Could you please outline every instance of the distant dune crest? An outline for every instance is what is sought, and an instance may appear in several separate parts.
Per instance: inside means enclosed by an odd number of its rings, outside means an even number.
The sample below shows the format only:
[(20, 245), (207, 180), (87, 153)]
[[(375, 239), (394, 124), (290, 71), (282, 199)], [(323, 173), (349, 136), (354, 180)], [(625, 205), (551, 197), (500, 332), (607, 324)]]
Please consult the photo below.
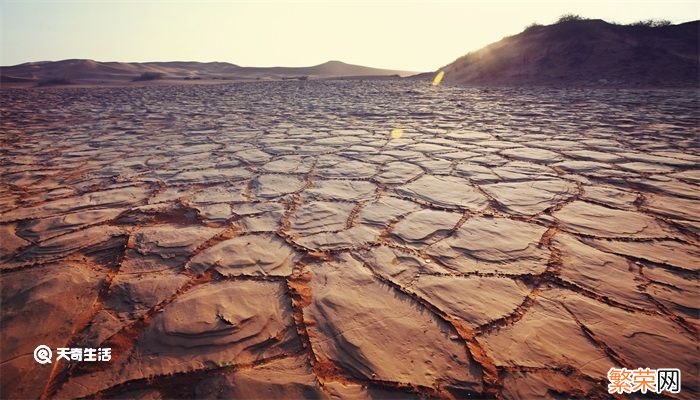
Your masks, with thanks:
[(91, 60), (71, 59), (59, 61), (29, 62), (13, 66), (0, 68), (0, 76), (3, 82), (70, 83), (92, 83), (128, 81), (144, 81), (162, 79), (209, 80), (282, 79), (319, 79), (341, 77), (368, 77), (405, 76), (413, 73), (405, 71), (381, 69), (349, 64), (338, 61), (331, 61), (311, 67), (244, 67), (224, 62), (147, 62), (143, 63), (101, 62)]
[(699, 62), (700, 20), (676, 25), (648, 24), (618, 25), (599, 20), (570, 19), (564, 18), (562, 22), (546, 26), (534, 25), (519, 34), (505, 38), (477, 51), (469, 53), (443, 68), (446, 82), (473, 85), (497, 85), (512, 86), (533, 85), (576, 86), (583, 85), (638, 86), (698, 86), (700, 77)]

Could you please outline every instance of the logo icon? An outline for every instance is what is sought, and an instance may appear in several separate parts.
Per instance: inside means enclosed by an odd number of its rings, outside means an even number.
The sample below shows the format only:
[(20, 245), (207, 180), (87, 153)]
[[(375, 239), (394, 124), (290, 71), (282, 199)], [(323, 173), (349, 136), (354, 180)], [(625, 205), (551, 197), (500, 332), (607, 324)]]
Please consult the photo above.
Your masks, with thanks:
[(45, 345), (40, 345), (35, 348), (34, 353), (34, 358), (36, 362), (40, 364), (44, 364), (51, 363), (52, 353), (52, 349)]

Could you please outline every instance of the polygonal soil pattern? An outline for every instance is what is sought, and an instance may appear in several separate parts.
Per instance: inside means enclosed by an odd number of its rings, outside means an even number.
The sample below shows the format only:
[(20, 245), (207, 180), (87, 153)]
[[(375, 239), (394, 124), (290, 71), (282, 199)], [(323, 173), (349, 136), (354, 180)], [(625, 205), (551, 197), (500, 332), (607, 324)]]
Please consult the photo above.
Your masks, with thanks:
[[(696, 91), (427, 87), (416, 80), (268, 82), (208, 85), (0, 90), (0, 398), (523, 398), (607, 398), (607, 370), (613, 367), (681, 368), (683, 389), (676, 398), (699, 398), (700, 195), (699, 104)], [(32, 350), (40, 344), (56, 347), (111, 347), (113, 360), (101, 363), (55, 362), (44, 366), (33, 361)]]

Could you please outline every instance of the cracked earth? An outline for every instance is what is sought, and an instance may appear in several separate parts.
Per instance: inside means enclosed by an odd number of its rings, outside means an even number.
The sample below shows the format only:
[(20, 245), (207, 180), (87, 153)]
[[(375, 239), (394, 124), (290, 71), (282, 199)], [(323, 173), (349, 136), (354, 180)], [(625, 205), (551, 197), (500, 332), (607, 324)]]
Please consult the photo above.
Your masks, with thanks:
[[(683, 389), (675, 398), (699, 398), (698, 359), (700, 240), (699, 100), (696, 91), (663, 91), (433, 88), (417, 82), (315, 82), (1, 91), (0, 204), (1, 382), (3, 398), (466, 398), (608, 397), (606, 372), (612, 367), (681, 368)], [(112, 347), (111, 362), (36, 364), (31, 353), (38, 344), (56, 347)], [(389, 133), (402, 128), (400, 139)]]

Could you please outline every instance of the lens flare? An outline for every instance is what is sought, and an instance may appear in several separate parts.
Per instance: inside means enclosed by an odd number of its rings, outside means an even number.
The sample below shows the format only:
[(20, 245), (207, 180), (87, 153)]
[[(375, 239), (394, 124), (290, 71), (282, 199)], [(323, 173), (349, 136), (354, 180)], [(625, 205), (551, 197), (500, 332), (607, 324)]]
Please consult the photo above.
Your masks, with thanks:
[(403, 133), (403, 129), (399, 128), (395, 128), (391, 130), (391, 138), (394, 139), (399, 139), (402, 137)]
[(444, 76), (444, 71), (439, 71), (437, 75), (435, 77), (432, 84), (434, 86), (439, 86)]

